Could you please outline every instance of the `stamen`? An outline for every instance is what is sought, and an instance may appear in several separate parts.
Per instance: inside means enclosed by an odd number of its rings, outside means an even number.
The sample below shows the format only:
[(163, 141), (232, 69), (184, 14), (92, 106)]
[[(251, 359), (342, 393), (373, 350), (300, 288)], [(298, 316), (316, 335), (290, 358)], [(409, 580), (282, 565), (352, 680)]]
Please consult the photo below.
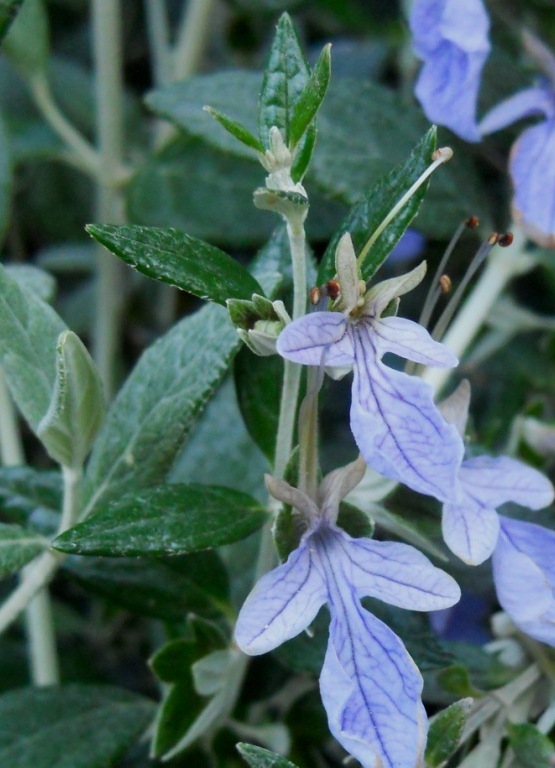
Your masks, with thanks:
[(500, 241), (500, 234), (493, 232), (479, 248), (471, 262), (460, 284), (442, 313), (431, 334), (433, 339), (438, 340), (444, 335), (445, 331), (460, 303), (466, 288), (477, 271), (493, 248)]
[(313, 306), (317, 306), (320, 302), (322, 298), (322, 292), (319, 286), (315, 286), (310, 289), (309, 294), (309, 298), (310, 302)]
[(440, 285), (441, 276), (444, 272), (448, 261), (454, 249), (466, 228), (475, 228), (479, 223), (478, 217), (472, 216), (461, 223), (455, 231), (442, 257), (432, 280), (426, 297), (418, 323), (423, 326), (427, 327), (442, 291)]
[(453, 150), (449, 147), (444, 147), (436, 150), (432, 156), (433, 161), (428, 167), (400, 199), (372, 234), (364, 246), (357, 259), (357, 264), (360, 268), (367, 254), (372, 246), (384, 230), (397, 214), (405, 205), (419, 188), (433, 172), (440, 165), (451, 159), (453, 155)]
[(513, 232), (507, 232), (499, 237), (498, 244), (504, 248), (509, 246), (513, 243), (514, 237)]
[(298, 488), (311, 498), (316, 499), (318, 480), (318, 396), (323, 384), (324, 376), (325, 357), (327, 352), (327, 348), (323, 348), (319, 366), (310, 366), (307, 375), (307, 392), (299, 408), (298, 423), (299, 449), (299, 465)]
[(439, 280), (439, 286), (443, 294), (447, 294), (450, 293), (452, 286), (452, 281), (448, 274), (443, 274)]

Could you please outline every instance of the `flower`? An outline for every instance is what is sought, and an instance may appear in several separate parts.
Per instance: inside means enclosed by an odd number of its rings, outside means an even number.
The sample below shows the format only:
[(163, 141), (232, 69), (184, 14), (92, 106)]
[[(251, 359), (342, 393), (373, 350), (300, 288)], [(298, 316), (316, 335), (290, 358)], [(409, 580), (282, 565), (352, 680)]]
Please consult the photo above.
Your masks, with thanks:
[(481, 138), (476, 122), (476, 107), (482, 69), (490, 52), (489, 33), (489, 18), (481, 0), (414, 0), (409, 20), (415, 52), (424, 62), (415, 89), (415, 93), (429, 119), (433, 122), (448, 127), (467, 141), (476, 142)]
[[(469, 565), (478, 565), (491, 556), (497, 544), (500, 527), (500, 519), (496, 509), (506, 502), (513, 502), (534, 510), (548, 506), (553, 501), (554, 489), (549, 480), (540, 472), (514, 459), (507, 457), (478, 456), (464, 461), (459, 471), (457, 488), (452, 499), (443, 504), (442, 528), (444, 540), (450, 549), (461, 559)], [(464, 380), (454, 394), (440, 407), (447, 420), (454, 422), (463, 434), (465, 426), (470, 396), (470, 384)]]
[(492, 559), (493, 571), (499, 603), (523, 632), (540, 641), (555, 646), (555, 532), (538, 525), (508, 518), (501, 516), (500, 534)]
[[(544, 247), (555, 247), (555, 189), (553, 182), (555, 171), (555, 83), (545, 80), (535, 86), (524, 90), (504, 101), (488, 112), (478, 126), (483, 135), (489, 134), (525, 117), (533, 115), (543, 115), (545, 119), (524, 131), (513, 145), (511, 151), (509, 169), (514, 189), (512, 212), (515, 219), (535, 242)], [(552, 64), (555, 74), (555, 58), (547, 51), (552, 60)]]
[(464, 450), (462, 441), (455, 427), (447, 423), (433, 403), (433, 388), (421, 379), (383, 365), (382, 358), (387, 351), (427, 366), (454, 367), (458, 360), (445, 346), (433, 340), (425, 329), (414, 322), (394, 316), (399, 297), (419, 284), (425, 272), (424, 263), (406, 275), (385, 281), (366, 291), (366, 286), (359, 280), (356, 259), (350, 237), (347, 233), (340, 241), (336, 256), (337, 273), (341, 294), (332, 311), (314, 312), (297, 319), (284, 328), (277, 340), (276, 349), (286, 359), (306, 365), (347, 366), (354, 368), (350, 422), (355, 440), (367, 464), (381, 474), (404, 483), (418, 491), (445, 500), (451, 497)]
[(320, 689), (331, 732), (343, 746), (367, 768), (416, 768), (422, 757), (427, 727), (426, 714), (421, 701), (422, 679), (418, 669), (399, 638), (384, 624), (361, 607), (360, 598), (370, 596), (403, 608), (425, 611), (450, 606), (460, 598), (460, 590), (452, 578), (432, 565), (426, 557), (408, 545), (351, 537), (336, 525), (339, 502), (361, 479), (365, 469), (363, 461), (359, 460), (326, 476), (320, 486), (317, 502), (286, 483), (266, 476), (267, 487), (277, 499), (293, 504), (306, 521), (308, 529), (286, 562), (261, 578), (240, 610), (235, 632), (236, 642), (245, 653), (256, 655), (270, 651), (308, 627), (324, 604), (328, 604), (331, 616), (328, 645), (320, 680)]

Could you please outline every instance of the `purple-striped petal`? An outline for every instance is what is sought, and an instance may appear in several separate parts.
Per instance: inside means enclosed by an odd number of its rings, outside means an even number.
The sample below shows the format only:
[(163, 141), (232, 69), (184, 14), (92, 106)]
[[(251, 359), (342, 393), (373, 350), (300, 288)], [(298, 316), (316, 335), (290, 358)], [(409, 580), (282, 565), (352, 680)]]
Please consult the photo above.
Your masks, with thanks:
[(243, 605), (239, 614), (235, 630), (235, 639), (241, 650), (250, 655), (258, 655), (272, 650), (284, 642), (296, 636), (311, 623), (327, 599), (326, 585), (312, 555), (311, 544), (311, 534), (309, 534), (297, 549), (293, 551), (286, 562), (261, 578), (257, 583)]
[(433, 565), (424, 555), (414, 548), (406, 544), (376, 541), (365, 538), (352, 539), (344, 533), (338, 543), (351, 566), (349, 578), (359, 597), (370, 596), (405, 609), (423, 611), (438, 610), (451, 606), (460, 599), (460, 588), (451, 576)]
[(494, 580), (500, 604), (522, 631), (540, 641), (555, 646), (555, 562), (554, 558), (555, 546), (555, 532), (538, 525), (501, 517), (501, 533), (492, 559)]
[(544, 114), (547, 118), (555, 116), (555, 101), (552, 93), (543, 87), (532, 87), (519, 92), (497, 105), (486, 114), (479, 124), (480, 134), (485, 135), (495, 132), (523, 118), (536, 114)]
[(443, 507), (442, 524), (442, 533), (445, 542), (452, 552), (469, 565), (478, 565), (491, 556), (497, 542), (499, 531), (499, 517), (494, 507), (485, 506), (466, 492), (464, 486), (459, 494), (459, 500), (455, 503), (445, 503)]
[(353, 364), (354, 357), (351, 339), (347, 333), (348, 321), (342, 313), (323, 311), (310, 313), (299, 318), (288, 325), (284, 328), (277, 340), (276, 349), (281, 356), (296, 363), (318, 366), (322, 364), (322, 356), (325, 351), (325, 366), (349, 366)]
[(388, 351), (409, 360), (426, 365), (436, 367), (454, 367), (458, 365), (458, 359), (445, 345), (432, 339), (429, 333), (424, 327), (413, 321), (401, 317), (391, 316), (370, 321), (376, 341), (377, 353), (380, 357)]
[(464, 461), (459, 477), (461, 483), (468, 493), (478, 500), (481, 505), (487, 505), (496, 508), (507, 502), (513, 502), (534, 510), (542, 509), (552, 503), (554, 496), (554, 490), (552, 484), (542, 473), (520, 461), (504, 456), (498, 457), (480, 456)]
[(353, 383), (351, 413), (351, 428), (358, 446), (365, 460), (375, 471), (403, 483), (420, 492), (434, 496), (440, 500), (451, 499), (457, 484), (457, 475), (462, 459), (464, 447), (456, 428), (445, 421), (434, 404), (432, 387), (418, 377), (410, 376), (385, 366), (379, 359), (377, 343), (371, 327), (364, 322), (352, 329), (356, 360)]
[(421, 701), (422, 679), (419, 671), (400, 640), (387, 626), (364, 610), (356, 600), (333, 607), (328, 647), (320, 679), (320, 689), (323, 703), (327, 713), (330, 731), (349, 753), (359, 760), (364, 768), (414, 768), (421, 761), (427, 729), (427, 718)]
[(550, 119), (525, 130), (513, 146), (511, 154), (510, 171), (514, 188), (514, 194), (512, 206), (515, 218), (530, 238), (543, 247), (555, 247), (555, 119)]

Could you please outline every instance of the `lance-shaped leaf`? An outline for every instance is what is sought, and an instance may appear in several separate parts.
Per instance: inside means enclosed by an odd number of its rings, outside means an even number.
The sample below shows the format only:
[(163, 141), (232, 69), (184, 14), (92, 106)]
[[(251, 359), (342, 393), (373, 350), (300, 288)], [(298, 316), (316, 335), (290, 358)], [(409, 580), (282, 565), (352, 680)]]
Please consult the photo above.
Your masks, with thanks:
[(230, 298), (248, 299), (254, 293), (264, 293), (254, 277), (235, 260), (219, 249), (203, 241), (172, 229), (138, 226), (120, 226), (105, 224), (91, 224), (86, 227), (89, 234), (123, 261), (147, 276), (160, 280), (205, 299), (225, 305), (226, 300)]
[(19, 526), (0, 523), (0, 578), (19, 570), (41, 552), (50, 546), (50, 542), (35, 532), (23, 528)]
[(455, 751), (459, 745), (463, 730), (473, 703), (473, 698), (465, 698), (451, 705), (431, 719), (425, 755), (426, 763), (432, 768), (437, 768), (445, 764), (449, 758)]
[(54, 460), (67, 467), (78, 467), (82, 465), (91, 447), (102, 422), (104, 414), (104, 400), (101, 381), (94, 362), (80, 339), (72, 331), (65, 331), (59, 335), (56, 362), (56, 381), (49, 409), (39, 424), (36, 433)]
[(284, 13), (279, 19), (264, 76), (259, 102), (259, 132), (261, 143), (268, 147), (268, 138), (270, 129), (275, 126), (279, 129), (289, 147), (290, 125), (293, 106), (299, 99), (309, 79), (310, 70), (302, 50), (293, 24), (288, 14)]
[(173, 463), (198, 415), (204, 407), (223, 377), (240, 342), (222, 307), (211, 305), (183, 319), (144, 353), (115, 400), (97, 439), (87, 468), (84, 517), (99, 503), (162, 482)]
[(61, 508), (63, 488), (61, 474), (57, 471), (38, 471), (29, 467), (0, 467), (0, 508), (2, 516), (15, 523), (24, 524), (31, 518), (34, 525), (39, 518), (48, 517), (58, 512)]
[[(433, 126), (423, 137), (406, 161), (394, 169), (371, 189), (368, 194), (353, 207), (331, 240), (322, 260), (318, 275), (318, 282), (322, 283), (333, 277), (335, 270), (335, 255), (340, 239), (346, 232), (350, 232), (357, 256), (361, 251), (366, 243), (397, 203), (432, 162), (432, 155), (436, 147), (436, 130)], [(362, 276), (367, 282), (374, 275), (401, 237), (418, 211), (428, 185), (426, 180), (381, 233), (373, 244), (361, 265)]]
[(297, 766), (288, 760), (265, 749), (251, 744), (243, 743), (237, 743), (237, 750), (251, 768), (297, 768)]
[[(147, 699), (117, 688), (93, 685), (67, 685), (59, 687), (27, 688), (11, 691), (0, 696), (0, 763), (11, 768), (28, 768), (51, 765), (57, 768), (94, 768), (118, 764), (119, 759), (146, 728), (153, 715), (154, 704)], [(99, 734), (106, 734), (106, 738), (99, 738)]]
[(56, 353), (58, 337), (65, 329), (64, 324), (57, 314), (46, 304), (23, 288), (0, 265), (0, 364), (4, 370), (10, 390), (20, 410), (34, 431), (49, 408), (56, 379)]
[(331, 60), (330, 53), (331, 45), (327, 44), (322, 51), (307, 83), (291, 111), (289, 131), (289, 142), (291, 147), (295, 147), (301, 139), (315, 118), (322, 103), (331, 77)]
[(509, 739), (517, 760), (519, 768), (550, 768), (553, 764), (555, 753), (555, 746), (549, 737), (544, 734), (537, 728), (529, 723), (519, 723), (517, 724), (509, 723), (507, 727), (508, 729)]
[(209, 114), (229, 133), (246, 146), (258, 152), (263, 152), (263, 147), (259, 140), (246, 128), (237, 121), (225, 114), (214, 108), (206, 105), (204, 109)]
[(108, 502), (106, 506), (99, 508), (94, 516), (56, 538), (52, 545), (57, 549), (74, 554), (114, 556), (157, 556), (186, 554), (233, 542), (246, 537), (262, 526), (267, 521), (267, 513), (256, 501), (247, 495), (227, 488), (212, 486), (174, 484), (153, 487), (137, 493), (133, 492)]

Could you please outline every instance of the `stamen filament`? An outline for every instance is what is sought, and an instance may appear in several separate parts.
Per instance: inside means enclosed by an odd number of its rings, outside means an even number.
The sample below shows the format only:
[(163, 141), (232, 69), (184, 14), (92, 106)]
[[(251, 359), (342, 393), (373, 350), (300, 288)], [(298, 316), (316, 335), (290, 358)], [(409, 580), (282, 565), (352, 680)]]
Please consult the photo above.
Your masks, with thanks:
[(357, 259), (357, 264), (360, 269), (364, 259), (372, 246), (384, 230), (420, 187), (434, 171), (440, 165), (451, 159), (453, 152), (449, 146), (436, 150), (433, 156), (434, 160), (409, 189), (399, 200), (369, 238), (359, 255)]
[(441, 339), (445, 331), (460, 303), (467, 287), (469, 283), (487, 256), (498, 242), (500, 236), (494, 232), (479, 248), (471, 262), (464, 276), (448, 304), (443, 311), (431, 334), (435, 340)]

